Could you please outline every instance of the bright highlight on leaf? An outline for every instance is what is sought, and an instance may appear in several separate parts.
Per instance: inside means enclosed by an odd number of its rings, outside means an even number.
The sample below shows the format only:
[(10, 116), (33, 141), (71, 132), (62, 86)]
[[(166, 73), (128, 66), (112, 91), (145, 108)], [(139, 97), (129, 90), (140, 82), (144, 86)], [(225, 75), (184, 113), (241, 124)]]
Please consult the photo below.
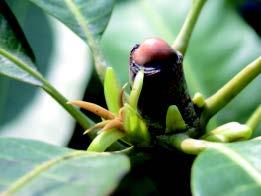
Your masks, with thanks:
[(202, 139), (215, 142), (220, 142), (224, 143), (237, 141), (246, 140), (250, 138), (252, 134), (252, 129), (246, 125), (241, 124), (236, 122), (231, 122), (220, 126), (204, 135), (200, 138)]
[(185, 121), (184, 121), (180, 112), (179, 111), (178, 107), (176, 105), (173, 105), (169, 106), (166, 117), (166, 133), (176, 132), (176, 131), (185, 129), (186, 127)]

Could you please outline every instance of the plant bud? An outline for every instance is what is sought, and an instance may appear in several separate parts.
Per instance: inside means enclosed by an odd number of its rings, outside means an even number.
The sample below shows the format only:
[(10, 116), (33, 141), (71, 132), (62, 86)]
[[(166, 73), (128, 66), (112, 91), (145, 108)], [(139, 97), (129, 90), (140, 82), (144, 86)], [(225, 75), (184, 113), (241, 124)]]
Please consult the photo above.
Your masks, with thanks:
[(173, 49), (163, 40), (156, 38), (146, 39), (141, 45), (136, 45), (132, 50), (130, 56), (130, 63), (129, 70), (131, 83), (134, 79), (139, 70), (143, 70), (144, 76), (143, 86), (141, 92), (138, 103), (138, 107), (143, 117), (147, 122), (152, 130), (156, 131), (156, 135), (164, 133), (167, 110), (170, 105), (176, 105), (178, 108), (184, 120), (189, 127), (197, 127), (199, 123), (199, 118), (195, 111), (194, 106), (188, 93), (186, 83), (184, 76), (182, 62), (183, 58), (180, 52)]

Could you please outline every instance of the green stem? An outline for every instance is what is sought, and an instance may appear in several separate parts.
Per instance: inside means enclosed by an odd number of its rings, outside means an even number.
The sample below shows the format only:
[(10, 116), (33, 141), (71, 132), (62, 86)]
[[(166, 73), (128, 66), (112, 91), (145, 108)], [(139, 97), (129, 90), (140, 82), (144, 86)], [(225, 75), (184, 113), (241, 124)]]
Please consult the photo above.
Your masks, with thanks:
[(203, 7), (206, 2), (206, 0), (193, 0), (191, 9), (190, 10), (182, 27), (173, 45), (173, 49), (174, 48), (181, 52), (183, 55), (184, 56), (186, 52), (190, 39), (192, 33), (198, 18)]
[(88, 148), (87, 151), (99, 152), (103, 152), (110, 146), (119, 139), (125, 136), (126, 135), (122, 132), (116, 129), (110, 129), (112, 130), (108, 130), (104, 131), (97, 136), (91, 143)]
[[(0, 54), (5, 57), (11, 61), (27, 73), (35, 78), (41, 82), (42, 83), (38, 85), (41, 87), (52, 97), (66, 110), (70, 113), (73, 118), (85, 129), (89, 128), (93, 123), (89, 118), (85, 116), (82, 112), (73, 106), (67, 104), (68, 100), (60, 93), (43, 77), (41, 73), (40, 73), (35, 69), (24, 62), (15, 56), (6, 51), (2, 49), (0, 49)], [(118, 143), (116, 143), (112, 145), (114, 145), (116, 149), (123, 149), (126, 147)], [(90, 134), (90, 138), (95, 136)]]
[(219, 146), (220, 144), (217, 143), (200, 140), (190, 138), (187, 134), (183, 133), (179, 134), (177, 134), (170, 136), (158, 136), (157, 138), (161, 144), (176, 148), (184, 152), (184, 153), (197, 155), (198, 154), (204, 150), (208, 148), (215, 148)]
[(85, 116), (81, 111), (76, 108), (72, 106), (67, 104), (68, 100), (55, 89), (38, 71), (21, 60), (8, 52), (2, 49), (0, 49), (0, 54), (2, 55), (14, 63), (20, 68), (38, 80), (43, 84), (39, 85), (50, 95), (66, 110), (70, 113), (79, 124), (85, 129), (87, 129), (92, 123), (92, 121)]
[(70, 113), (73, 118), (85, 129), (89, 128), (93, 123), (88, 117), (86, 117), (84, 113), (83, 113), (78, 109), (71, 105), (67, 104), (68, 100), (53, 87), (48, 81), (44, 80), (44, 84), (43, 89), (52, 97), (66, 110)]
[(42, 82), (43, 82), (43, 77), (37, 70), (25, 63), (15, 56), (3, 49), (0, 49), (0, 54), (8, 59), (15, 64), (20, 68), (30, 75), (35, 76), (33, 77), (37, 79)]
[(257, 108), (250, 117), (246, 123), (247, 127), (248, 126), (253, 130), (255, 130), (259, 123), (261, 123), (261, 106), (260, 104), (258, 108), (257, 106)]
[(201, 116), (201, 122), (203, 125), (214, 115), (220, 110), (224, 107), (238, 94), (254, 79), (261, 73), (261, 56), (254, 61), (248, 65), (235, 76), (227, 83), (213, 95), (207, 99), (206, 98), (205, 105), (205, 106)]

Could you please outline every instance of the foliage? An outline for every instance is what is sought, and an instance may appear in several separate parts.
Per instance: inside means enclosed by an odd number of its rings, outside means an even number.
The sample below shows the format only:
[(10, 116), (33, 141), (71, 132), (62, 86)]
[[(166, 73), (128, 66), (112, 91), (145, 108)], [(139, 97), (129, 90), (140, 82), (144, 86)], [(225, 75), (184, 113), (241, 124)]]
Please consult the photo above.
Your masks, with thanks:
[[(252, 133), (257, 129), (261, 118), (260, 101), (261, 95), (258, 90), (259, 76), (261, 71), (260, 40), (236, 13), (232, 1), (217, 1), (193, 0), (191, 8), (187, 10), (190, 0), (180, 2), (168, 0), (151, 2), (147, 0), (139, 1), (123, 1), (115, 4), (113, 0), (82, 1), (64, 0), (27, 0), (64, 24), (83, 40), (90, 48), (98, 76), (104, 84), (104, 92), (108, 110), (92, 103), (80, 101), (68, 101), (37, 69), (34, 53), (14, 15), (4, 0), (0, 4), (0, 74), (41, 88), (65, 109), (94, 138), (86, 151), (82, 151), (50, 145), (37, 141), (0, 137), (0, 166), (1, 170), (0, 183), (0, 190), (4, 195), (19, 194), (110, 195), (119, 184), (123, 185), (130, 176), (121, 181), (128, 172), (132, 173), (134, 169), (160, 158), (158, 151), (163, 151), (177, 160), (190, 154), (197, 155), (192, 167), (191, 190), (193, 195), (261, 195), (261, 189), (261, 141), (260, 137), (250, 138), (259, 135)], [(145, 80), (145, 69), (139, 72), (132, 84), (130, 93), (119, 83), (128, 81), (127, 66), (131, 48), (138, 42), (152, 36), (160, 36), (172, 44), (172, 48), (181, 52), (185, 58), (184, 70), (190, 93), (197, 93), (193, 100), (199, 122), (197, 127), (189, 127), (183, 119), (181, 110), (175, 105), (170, 106), (166, 115), (166, 127), (165, 134), (157, 135), (147, 118), (142, 115), (138, 103)], [(101, 117), (101, 122), (96, 124), (73, 105), (85, 108)], [(151, 178), (151, 187), (161, 190), (159, 183)], [(212, 124), (207, 122), (218, 112), (218, 117), (212, 120)], [(162, 182), (169, 181), (173, 176), (168, 176)], [(153, 167), (157, 175), (161, 168)], [(170, 171), (183, 168), (166, 168)], [(191, 36), (198, 18), (198, 24)], [(243, 89), (256, 78), (242, 93)], [(249, 102), (249, 97), (254, 97), (253, 101)], [(103, 34), (109, 22), (108, 30)], [(184, 17), (188, 13), (183, 25)], [(0, 94), (4, 93), (1, 87)], [(177, 149), (183, 153), (181, 156)], [(159, 127), (162, 131), (165, 127)], [(102, 152), (107, 150), (112, 152)], [(111, 67), (107, 68), (108, 63)]]

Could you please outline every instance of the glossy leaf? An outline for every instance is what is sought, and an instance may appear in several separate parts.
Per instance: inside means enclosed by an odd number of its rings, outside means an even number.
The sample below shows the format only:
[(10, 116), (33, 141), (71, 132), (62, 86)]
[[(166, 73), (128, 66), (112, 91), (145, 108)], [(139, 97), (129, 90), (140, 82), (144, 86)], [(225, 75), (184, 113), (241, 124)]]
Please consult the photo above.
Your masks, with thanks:
[[(211, 95), (228, 81), (246, 65), (255, 59), (260, 56), (261, 50), (260, 40), (253, 30), (249, 27), (237, 13), (235, 8), (225, 0), (218, 1), (207, 1), (206, 5), (203, 9), (192, 35), (192, 39), (185, 57), (184, 67), (186, 79), (192, 96), (196, 92), (201, 92), (205, 98)], [(121, 81), (128, 81), (128, 61), (131, 48), (136, 44), (150, 37), (160, 37), (169, 43), (173, 43), (178, 32), (184, 20), (192, 0), (186, 0), (181, 1), (175, 0), (157, 0), (153, 1), (147, 0), (142, 1), (126, 1), (119, 4), (115, 7), (113, 16), (107, 29), (103, 37), (102, 43), (106, 58), (119, 74)], [(261, 99), (261, 95), (258, 90), (261, 77), (255, 79), (246, 89), (228, 105), (222, 111), (218, 118), (222, 123), (233, 121), (245, 122), (250, 114), (254, 111)], [(256, 98), (249, 102), (249, 96)]]
[(107, 25), (111, 14), (114, 2), (113, 0), (98, 0), (94, 1), (90, 0), (81, 1), (67, 0), (29, 0), (33, 3), (37, 5), (45, 11), (59, 20), (66, 25), (73, 31), (83, 39), (89, 43), (92, 47), (96, 47), (92, 45), (94, 40), (99, 40)]
[(115, 114), (118, 114), (120, 107), (120, 91), (121, 93), (120, 85), (118, 81), (115, 73), (112, 67), (108, 67), (106, 71), (104, 82), (104, 93), (106, 101), (107, 106), (109, 110)]
[(195, 161), (193, 166), (192, 173), (192, 183), (191, 181), (193, 195), (196, 196), (210, 196), (228, 195), (232, 196), (245, 195), (257, 196), (261, 195), (261, 139), (257, 139), (252, 141), (240, 142), (228, 145), (223, 145), (214, 149), (207, 150), (199, 155)]
[[(28, 2), (12, 0), (8, 0), (6, 1), (15, 15), (31, 47), (34, 52), (35, 56), (35, 60), (37, 63), (37, 69), (41, 70), (41, 73), (46, 74), (47, 70), (51, 71), (50, 70), (51, 67), (50, 58), (54, 51), (52, 46), (53, 36), (54, 30), (53, 32), (52, 26), (46, 15), (43, 14), (42, 10)], [(0, 106), (0, 132), (2, 132), (2, 126), (9, 125), (12, 120), (12, 124), (16, 118), (23, 112), (28, 105), (32, 104), (32, 100), (36, 95), (39, 92), (38, 89), (33, 86), (27, 85), (18, 81), (13, 80), (12, 78), (0, 76), (0, 87), (1, 91)], [(19, 131), (23, 126), (21, 122), (18, 128), (8, 128), (5, 130), (14, 130), (21, 134)], [(39, 106), (37, 112), (42, 114), (42, 112), (39, 112)], [(38, 39), (40, 35), (42, 39)], [(33, 23), (35, 25), (30, 25)], [(19, 99), (16, 98), (19, 96)], [(28, 36), (33, 35), (35, 36)]]
[(95, 62), (98, 67), (98, 72), (103, 75), (105, 71), (104, 69), (106, 65), (101, 52), (99, 45), (100, 38), (106, 27), (109, 21), (114, 3), (114, 0), (95, 0), (97, 1), (89, 0), (83, 0), (79, 1), (69, 0), (29, 0), (41, 8), (49, 14), (53, 16), (59, 20), (67, 26), (79, 36), (88, 44), (92, 51)]
[(33, 62), (34, 61), (34, 57), (32, 52), (17, 21), (5, 2), (2, 1), (0, 7), (0, 38), (1, 36), (0, 43), (0, 74), (28, 83), (39, 86), (42, 85), (41, 80), (31, 73), (33, 72), (37, 72)]
[(67, 148), (59, 147), (35, 141), (18, 139), (4, 138), (0, 138), (0, 163), (1, 167), (0, 186), (0, 192), (9, 194), (14, 193), (21, 195), (85, 195), (108, 195), (113, 191), (123, 176), (129, 169), (129, 162), (128, 158), (120, 154), (98, 153), (88, 153), (85, 151), (78, 151)]

